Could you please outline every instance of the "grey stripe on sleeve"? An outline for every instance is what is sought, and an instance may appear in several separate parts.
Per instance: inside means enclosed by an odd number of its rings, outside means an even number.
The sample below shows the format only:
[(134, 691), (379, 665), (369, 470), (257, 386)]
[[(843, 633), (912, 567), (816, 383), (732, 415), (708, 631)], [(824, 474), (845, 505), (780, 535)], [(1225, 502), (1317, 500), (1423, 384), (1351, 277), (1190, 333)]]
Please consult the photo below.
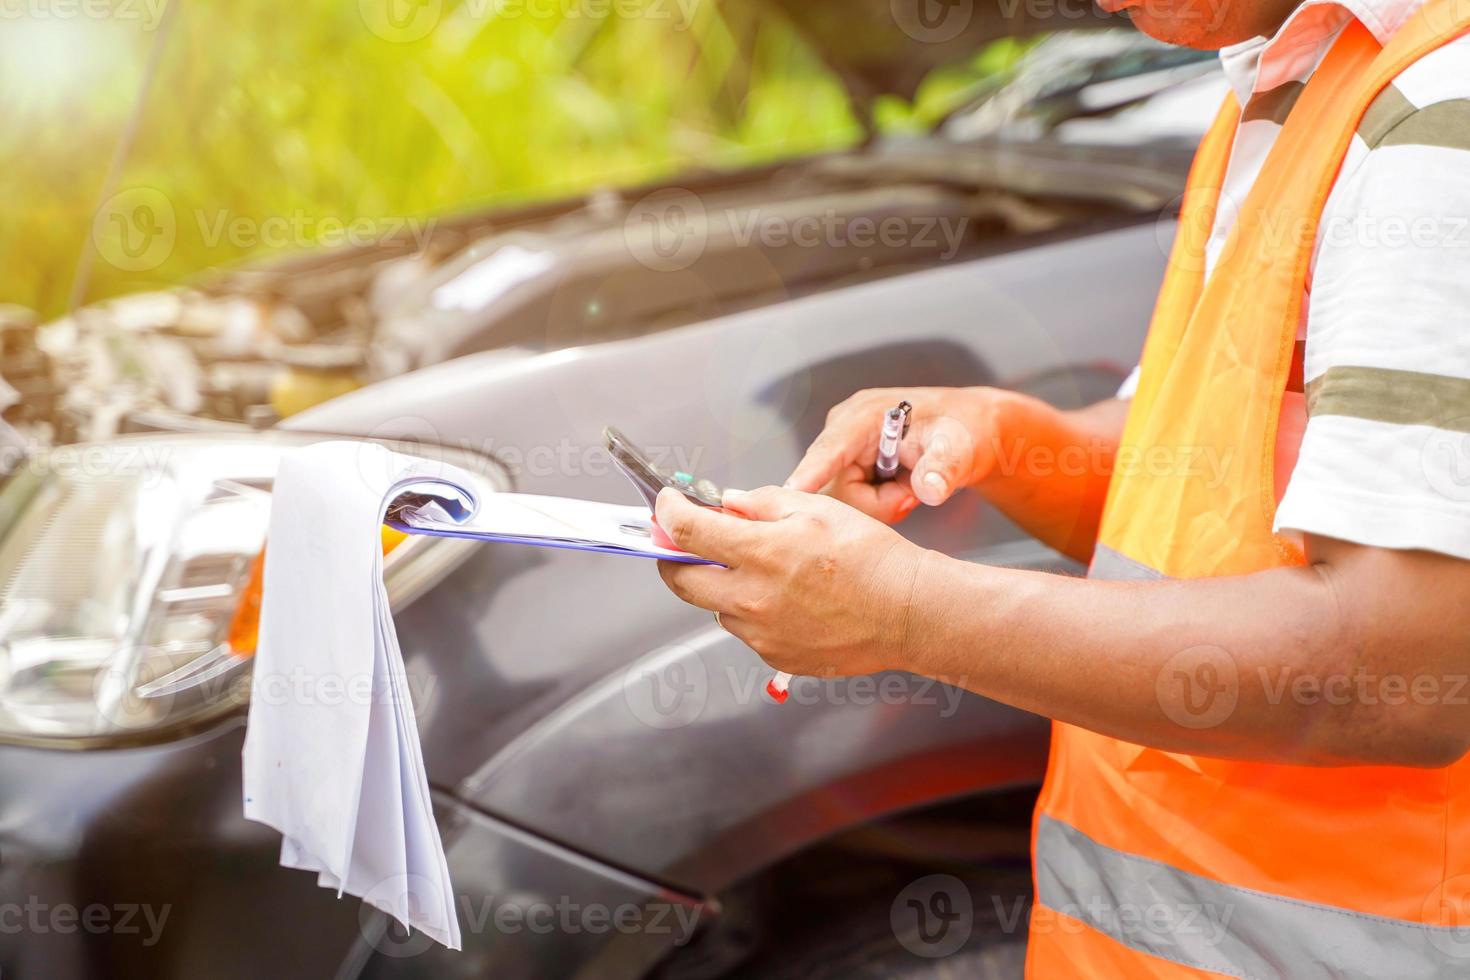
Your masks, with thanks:
[(1353, 366), (1334, 366), (1305, 385), (1309, 416), (1337, 415), (1393, 424), (1422, 425), (1458, 432), (1470, 432), (1470, 380), (1442, 375), (1394, 369)]

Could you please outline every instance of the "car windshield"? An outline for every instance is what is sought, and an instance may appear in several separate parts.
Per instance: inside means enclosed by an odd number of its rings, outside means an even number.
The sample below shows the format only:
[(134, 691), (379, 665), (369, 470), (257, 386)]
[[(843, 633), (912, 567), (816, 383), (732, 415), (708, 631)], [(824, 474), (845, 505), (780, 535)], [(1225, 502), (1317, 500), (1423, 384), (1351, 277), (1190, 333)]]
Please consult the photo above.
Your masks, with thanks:
[(964, 140), (996, 135), (1030, 139), (1056, 132), (1064, 139), (1075, 130), (1098, 136), (1098, 127), (1067, 127), (1076, 121), (1108, 119), (1114, 124), (1106, 128), (1124, 132), (1132, 127), (1117, 124), (1119, 117), (1148, 115), (1161, 124), (1172, 115), (1185, 131), (1196, 134), (1220, 98), (1223, 83), (1214, 53), (1164, 45), (1134, 30), (1125, 28), (1055, 35), (1039, 42), (1009, 70), (979, 84), (945, 114), (940, 130), (950, 138)]

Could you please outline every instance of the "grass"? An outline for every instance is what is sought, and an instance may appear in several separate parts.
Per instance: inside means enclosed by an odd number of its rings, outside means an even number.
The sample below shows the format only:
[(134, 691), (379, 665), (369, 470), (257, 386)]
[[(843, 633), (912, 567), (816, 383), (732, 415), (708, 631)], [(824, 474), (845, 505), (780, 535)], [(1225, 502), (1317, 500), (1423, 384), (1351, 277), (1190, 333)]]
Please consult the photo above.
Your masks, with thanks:
[[(195, 0), (172, 11), (172, 24), (160, 29), (164, 0), (115, 0), (110, 17), (60, 19), (43, 3), (0, 27), (0, 165), (12, 190), (0, 219), (0, 300), (31, 307), (49, 319), (67, 311), (78, 259), (91, 238), (98, 254), (83, 301), (173, 285), (207, 268), (332, 239), (350, 219), (369, 232), (375, 219), (452, 213), (487, 204), (552, 196), (651, 178), (697, 165), (738, 165), (852, 144), (862, 135), (838, 82), (791, 27), (757, 4), (672, 0)], [(110, 163), (129, 118), (151, 48), (161, 33), (165, 39), (158, 70), (114, 189), (122, 196), (103, 201)], [(924, 115), (915, 107), (884, 105), (884, 123), (901, 129)], [(959, 84), (948, 75), (935, 83), (941, 93)]]

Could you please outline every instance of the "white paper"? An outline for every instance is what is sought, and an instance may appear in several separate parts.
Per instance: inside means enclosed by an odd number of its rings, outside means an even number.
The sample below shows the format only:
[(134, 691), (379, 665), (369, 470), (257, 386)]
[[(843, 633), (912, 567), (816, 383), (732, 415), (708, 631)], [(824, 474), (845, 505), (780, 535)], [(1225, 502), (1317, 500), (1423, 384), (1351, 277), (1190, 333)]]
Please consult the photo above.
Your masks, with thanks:
[[(243, 759), (245, 817), (273, 826), (283, 834), (281, 864), (317, 873), (320, 885), (353, 894), (452, 949), (462, 945), (451, 882), (432, 808), (412, 703), (383, 582), (380, 526), (387, 506), (406, 486), (433, 479), (473, 487), (465, 475), (446, 465), (396, 454), (372, 443), (329, 442), (287, 454), (276, 477), (266, 551), (260, 633)], [(446, 486), (443, 513), (451, 514), (465, 502)]]
[(260, 628), (243, 762), (244, 814), (283, 833), (281, 864), (317, 873), (319, 885), (357, 896), (450, 948), (461, 948), (452, 885), (432, 808), (414, 711), (383, 579), (380, 526), (391, 512), (391, 523), (417, 533), (507, 541), (685, 561), (704, 560), (652, 544), (648, 508), (508, 493), (475, 494), (471, 476), (446, 464), (398, 454), (372, 442), (322, 442), (285, 454), (275, 481), (267, 540)]

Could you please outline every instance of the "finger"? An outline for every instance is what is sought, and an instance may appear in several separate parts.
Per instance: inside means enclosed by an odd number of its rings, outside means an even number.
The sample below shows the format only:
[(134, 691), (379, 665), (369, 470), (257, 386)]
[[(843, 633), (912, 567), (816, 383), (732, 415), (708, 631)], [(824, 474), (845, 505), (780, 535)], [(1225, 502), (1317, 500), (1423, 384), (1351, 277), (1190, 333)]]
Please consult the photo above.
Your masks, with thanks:
[(761, 657), (760, 651), (756, 649), (756, 638), (760, 632), (750, 622), (722, 612), (719, 621), (722, 628), (755, 652)]
[(755, 638), (758, 634), (758, 629), (750, 622), (730, 613), (721, 611), (718, 615), (717, 624), (725, 631), (744, 643), (759, 655), (759, 651), (755, 649)]
[(655, 516), (657, 524), (679, 549), (732, 566), (736, 565), (751, 548), (757, 536), (754, 530), (757, 526), (746, 520), (695, 504), (671, 488), (663, 488), (656, 499)]
[(922, 451), (913, 465), (910, 480), (914, 495), (922, 502), (931, 506), (942, 504), (960, 487), (968, 485), (971, 475), (971, 466), (974, 454), (973, 439), (968, 429), (958, 420), (946, 416), (927, 420), (918, 439)]
[(734, 604), (730, 596), (732, 586), (730, 569), (708, 565), (696, 565), (680, 562), (660, 560), (658, 566), (660, 577), (675, 595), (689, 604), (708, 610), (721, 613), (722, 622), (728, 618), (726, 611), (733, 608)]
[(907, 472), (901, 472), (895, 479), (874, 484), (870, 481), (868, 472), (857, 464), (851, 464), (822, 492), (886, 523), (896, 523), (913, 510), (920, 502), (912, 495)]
[(905, 476), (883, 484), (877, 488), (880, 508), (886, 513), (892, 515), (886, 521), (891, 524), (897, 523), (905, 518), (920, 504), (920, 500), (914, 495), (909, 479)]
[(810, 495), (791, 489), (768, 486), (752, 491), (725, 489), (721, 502), (726, 509), (751, 520), (768, 522), (781, 520), (793, 513), (810, 500)]
[(844, 466), (854, 461), (865, 448), (868, 437), (857, 431), (846, 428), (840, 430), (828, 428), (814, 441), (784, 484), (789, 489), (811, 493), (817, 492), (837, 475)]

